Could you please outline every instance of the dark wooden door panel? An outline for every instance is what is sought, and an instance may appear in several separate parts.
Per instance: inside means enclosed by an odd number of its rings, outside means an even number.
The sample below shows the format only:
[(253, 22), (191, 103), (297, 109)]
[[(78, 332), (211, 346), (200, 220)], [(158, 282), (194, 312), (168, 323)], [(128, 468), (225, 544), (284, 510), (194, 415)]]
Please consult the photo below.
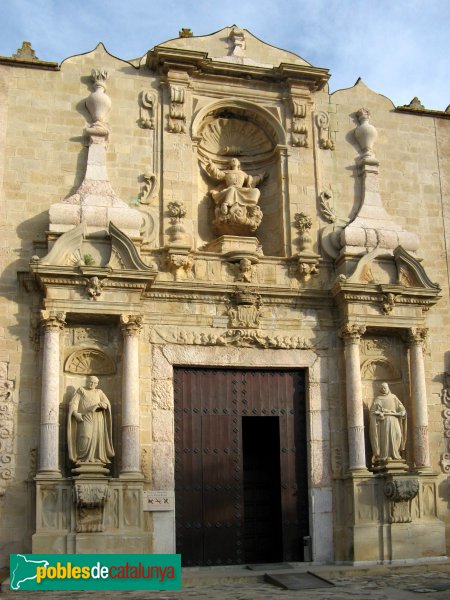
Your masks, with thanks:
[[(302, 537), (308, 534), (306, 441), (304, 382), (304, 373), (299, 371), (176, 368), (175, 373), (175, 411), (177, 551), (181, 552), (186, 565), (227, 564), (276, 560), (302, 560)], [(268, 416), (276, 420), (277, 442), (267, 440), (268, 449), (257, 437), (273, 436), (267, 421), (249, 428), (254, 445), (262, 444), (258, 454), (271, 453), (265, 458), (242, 448), (243, 419)], [(275, 463), (270, 469), (272, 482), (268, 482), (263, 461)], [(279, 523), (275, 528), (268, 525), (277, 518)], [(244, 485), (243, 460), (246, 465), (246, 481)]]

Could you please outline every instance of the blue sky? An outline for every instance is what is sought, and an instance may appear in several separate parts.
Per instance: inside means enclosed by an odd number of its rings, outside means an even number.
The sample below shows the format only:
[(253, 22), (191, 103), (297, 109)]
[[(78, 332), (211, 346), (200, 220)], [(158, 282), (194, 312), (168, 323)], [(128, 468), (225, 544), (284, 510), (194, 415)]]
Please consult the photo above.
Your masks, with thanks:
[(222, 0), (39, 0), (0, 0), (0, 56), (14, 54), (24, 39), (31, 41), (39, 59), (60, 62), (68, 56), (89, 51), (102, 41), (110, 53), (124, 59), (141, 56), (153, 46), (177, 36), (180, 28), (189, 27), (195, 35), (206, 35), (233, 23), (245, 28), (267, 43), (295, 52), (314, 65), (329, 68), (332, 74), (330, 91), (352, 86), (359, 76), (375, 91), (389, 97), (396, 105), (407, 104), (416, 95), (428, 109), (444, 110), (450, 103), (450, 71), (449, 50), (450, 28), (450, 0)]

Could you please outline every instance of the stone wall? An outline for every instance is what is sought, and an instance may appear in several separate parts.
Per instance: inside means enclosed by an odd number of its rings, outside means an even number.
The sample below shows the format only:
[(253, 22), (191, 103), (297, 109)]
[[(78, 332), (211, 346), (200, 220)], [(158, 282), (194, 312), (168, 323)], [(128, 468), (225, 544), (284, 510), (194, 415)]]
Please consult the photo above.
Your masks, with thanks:
[[(39, 521), (46, 509), (38, 502), (37, 525), (33, 483), (39, 458), (42, 356), (39, 310), (64, 311), (69, 316), (61, 340), (59, 456), (62, 475), (47, 496), (59, 503), (72, 484), (65, 437), (68, 398), (92, 370), (68, 370), (67, 360), (85, 349), (105, 354), (114, 366), (100, 381), (112, 403), (117, 454), (112, 470), (111, 494), (126, 494), (119, 481), (123, 408), (123, 341), (118, 327), (121, 314), (140, 314), (144, 326), (139, 338), (140, 452), (142, 477), (137, 484), (138, 496), (145, 490), (173, 490), (173, 364), (299, 367), (308, 369), (308, 427), (311, 524), (315, 560), (384, 560), (402, 558), (402, 540), (389, 550), (378, 548), (374, 555), (364, 549), (363, 538), (378, 540), (379, 529), (390, 528), (389, 507), (376, 477), (367, 471), (362, 481), (350, 479), (344, 347), (337, 330), (351, 319), (369, 328), (360, 346), (364, 426), (378, 383), (387, 379), (411, 415), (405, 461), (414, 470), (413, 412), (408, 349), (403, 335), (411, 326), (429, 328), (424, 354), (431, 465), (411, 510), (419, 528), (428, 520), (438, 531), (443, 520), (449, 528), (448, 462), (443, 411), (448, 408), (449, 332), (449, 196), (448, 115), (399, 110), (359, 80), (354, 87), (328, 95), (325, 70), (311, 71), (303, 59), (267, 46), (246, 32), (248, 60), (218, 37), (173, 41), (173, 51), (209, 52), (213, 66), (196, 55), (173, 66), (168, 58), (169, 41), (139, 61), (128, 62), (112, 57), (101, 44), (94, 51), (67, 59), (58, 67), (47, 63), (19, 64), (12, 59), (0, 59), (0, 199), (3, 218), (1, 256), (3, 291), (0, 315), (0, 362), (7, 429), (2, 460), (12, 465), (8, 476), (0, 468), (0, 554), (31, 551), (31, 536), (37, 531), (33, 548), (46, 549), (45, 535), (61, 550), (89, 548), (89, 534), (75, 543), (76, 509), (64, 507), (64, 525)], [(105, 259), (89, 272), (88, 265), (45, 263), (60, 233), (55, 226), (49, 235), (49, 207), (77, 194), (91, 159), (91, 173), (97, 172), (84, 130), (92, 121), (84, 101), (92, 92), (91, 70), (108, 71), (107, 92), (112, 101), (105, 164), (115, 196), (142, 216), (141, 231), (130, 243), (115, 237), (116, 263)], [(361, 178), (361, 150), (354, 135), (360, 108), (366, 108), (379, 135), (375, 145), (381, 204), (400, 228), (418, 237), (421, 246), (412, 257), (409, 285), (399, 286), (392, 248), (379, 261), (376, 256), (358, 280), (350, 280), (358, 261), (340, 256), (349, 265), (344, 275), (339, 259), (338, 237), (368, 198)], [(204, 170), (209, 157), (223, 169), (233, 150), (222, 153), (221, 145), (242, 143), (241, 164), (254, 178), (264, 171), (269, 175), (259, 187), (264, 218), (260, 229), (244, 239), (221, 241), (213, 227), (214, 206), (209, 193), (217, 187)], [(174, 539), (174, 513), (146, 512), (131, 526), (130, 543), (151, 551), (171, 552)], [(107, 508), (106, 536), (127, 530), (126, 514)], [(104, 233), (101, 250), (97, 238), (82, 238), (99, 256), (108, 255), (112, 233)], [(348, 291), (332, 292), (336, 283), (354, 285), (358, 300), (348, 300)], [(443, 555), (440, 541), (433, 552), (428, 540), (420, 556)], [(104, 282), (95, 293), (86, 287), (94, 275)], [(366, 433), (366, 464), (371, 467), (371, 446)], [(250, 304), (239, 304), (242, 290), (252, 297)], [(361, 544), (358, 556), (352, 555), (354, 540)], [(84, 341), (75, 335), (77, 330), (89, 331)], [(279, 64), (292, 63), (286, 75)], [(252, 264), (244, 268), (240, 261), (246, 256)]]

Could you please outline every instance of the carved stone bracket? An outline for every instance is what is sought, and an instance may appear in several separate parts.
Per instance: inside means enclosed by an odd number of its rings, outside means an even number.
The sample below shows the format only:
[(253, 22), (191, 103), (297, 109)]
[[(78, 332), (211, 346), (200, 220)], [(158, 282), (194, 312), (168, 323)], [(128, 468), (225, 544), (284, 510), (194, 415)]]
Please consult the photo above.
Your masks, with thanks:
[(167, 248), (167, 265), (169, 270), (172, 274), (175, 281), (184, 280), (193, 278), (193, 270), (194, 260), (190, 252), (190, 246), (175, 246)]
[(91, 300), (95, 300), (99, 299), (102, 294), (103, 280), (99, 279), (96, 275), (86, 280), (86, 292)]
[(155, 125), (155, 121), (154, 117), (155, 111), (154, 106), (155, 100), (153, 92), (143, 91), (140, 93), (139, 100), (140, 114), (139, 118), (138, 123), (141, 128), (148, 129), (154, 129)]
[(104, 484), (99, 482), (80, 483), (76, 482), (74, 486), (74, 498), (76, 506), (76, 528), (77, 532), (92, 533), (104, 531), (103, 516), (104, 518), (104, 508), (109, 496), (108, 484)]
[(308, 130), (305, 124), (304, 120), (306, 116), (306, 103), (301, 103), (291, 98), (292, 120), (292, 135), (291, 142), (292, 146), (308, 148)]
[(391, 506), (390, 523), (408, 523), (412, 521), (410, 506), (410, 501), (417, 496), (419, 489), (419, 481), (416, 479), (393, 479), (386, 481), (384, 488), (384, 493), (390, 502)]
[(185, 88), (178, 86), (170, 85), (170, 99), (169, 118), (168, 131), (172, 133), (186, 133), (186, 128), (185, 101)]
[(319, 135), (319, 148), (326, 150), (335, 150), (335, 142), (331, 139), (330, 128), (330, 122), (328, 113), (322, 111), (318, 111), (315, 116), (315, 121), (318, 129)]
[(388, 315), (393, 311), (396, 302), (400, 294), (396, 294), (392, 293), (388, 292), (390, 293), (383, 294), (381, 298), (381, 307), (383, 314)]
[(4, 495), (6, 490), (7, 482), (14, 477), (15, 469), (14, 440), (14, 435), (15, 409), (13, 401), (13, 396), (14, 382), (8, 379), (8, 364), (5, 362), (0, 362), (0, 496)]

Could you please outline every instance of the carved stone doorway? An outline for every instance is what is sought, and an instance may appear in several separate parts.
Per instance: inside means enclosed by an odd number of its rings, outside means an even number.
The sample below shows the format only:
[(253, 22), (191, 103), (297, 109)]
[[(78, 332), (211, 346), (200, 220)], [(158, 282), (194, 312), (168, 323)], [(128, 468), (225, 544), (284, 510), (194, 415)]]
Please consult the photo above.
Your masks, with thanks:
[(299, 370), (174, 368), (175, 396), (175, 479), (177, 552), (181, 553), (184, 566), (211, 565), (303, 560), (303, 537), (308, 535), (308, 510), (305, 386), (304, 372)]

